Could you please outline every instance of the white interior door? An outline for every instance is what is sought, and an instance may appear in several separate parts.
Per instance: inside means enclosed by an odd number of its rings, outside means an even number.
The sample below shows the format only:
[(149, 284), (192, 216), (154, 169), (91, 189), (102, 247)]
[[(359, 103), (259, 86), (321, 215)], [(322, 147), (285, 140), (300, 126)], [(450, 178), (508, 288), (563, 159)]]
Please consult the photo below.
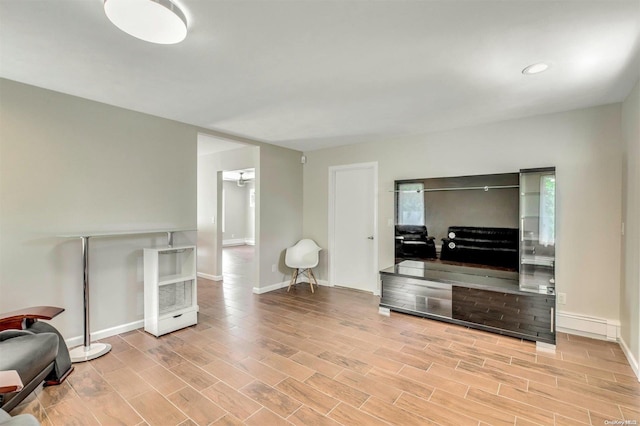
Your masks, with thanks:
[(329, 240), (330, 244), (329, 263), (331, 285), (337, 285), (370, 292), (377, 293), (377, 256), (376, 221), (377, 163), (365, 163), (330, 168), (330, 213), (330, 231)]

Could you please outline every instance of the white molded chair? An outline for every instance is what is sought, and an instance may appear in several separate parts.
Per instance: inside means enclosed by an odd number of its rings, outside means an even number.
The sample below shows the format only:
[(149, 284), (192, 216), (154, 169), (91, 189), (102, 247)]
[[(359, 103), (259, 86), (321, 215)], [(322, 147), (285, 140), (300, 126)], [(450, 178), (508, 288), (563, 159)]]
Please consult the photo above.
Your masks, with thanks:
[(319, 253), (322, 249), (311, 239), (303, 239), (291, 247), (286, 249), (285, 260), (285, 265), (290, 268), (294, 269), (290, 283), (287, 290), (288, 293), (291, 287), (291, 286), (295, 284), (300, 273), (306, 273), (310, 284), (312, 293), (314, 293), (313, 283), (318, 286), (317, 281), (313, 273), (312, 269), (318, 265), (319, 259)]

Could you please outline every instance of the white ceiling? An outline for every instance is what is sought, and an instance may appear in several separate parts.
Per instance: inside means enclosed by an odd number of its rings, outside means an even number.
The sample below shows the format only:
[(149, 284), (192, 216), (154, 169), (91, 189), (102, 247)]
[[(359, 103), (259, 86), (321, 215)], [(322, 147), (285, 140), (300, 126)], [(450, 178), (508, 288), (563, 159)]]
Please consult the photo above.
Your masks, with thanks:
[[(187, 16), (190, 34), (178, 45), (154, 45), (132, 38), (112, 25), (105, 16), (101, 0), (0, 0), (0, 73), (2, 77), (223, 132), (305, 151), (356, 142), (385, 140), (398, 135), (423, 133), (475, 124), (622, 101), (639, 76), (640, 1), (500, 0), (385, 1), (176, 0)], [(549, 71), (532, 77), (520, 74), (524, 67), (540, 60), (552, 63)]]

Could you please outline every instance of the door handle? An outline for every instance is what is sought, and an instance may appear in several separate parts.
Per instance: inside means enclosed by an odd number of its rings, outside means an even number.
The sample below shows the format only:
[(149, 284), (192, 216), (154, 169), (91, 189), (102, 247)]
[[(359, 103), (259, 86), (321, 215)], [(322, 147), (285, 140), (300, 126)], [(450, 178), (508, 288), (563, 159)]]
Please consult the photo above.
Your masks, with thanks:
[(374, 236), (370, 236), (366, 238), (370, 239), (368, 240), (374, 240)]

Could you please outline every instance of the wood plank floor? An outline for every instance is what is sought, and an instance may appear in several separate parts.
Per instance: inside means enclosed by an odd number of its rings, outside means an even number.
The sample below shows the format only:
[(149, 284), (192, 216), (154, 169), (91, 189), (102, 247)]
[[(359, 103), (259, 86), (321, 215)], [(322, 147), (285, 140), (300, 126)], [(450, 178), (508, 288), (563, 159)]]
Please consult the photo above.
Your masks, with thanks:
[(556, 353), (537, 352), (533, 343), (401, 314), (378, 315), (378, 297), (345, 289), (321, 287), (312, 295), (307, 283), (258, 296), (251, 293), (253, 283), (199, 281), (199, 325), (157, 338), (138, 330), (105, 339), (114, 349), (104, 357), (76, 365), (76, 370), (62, 386), (40, 388), (11, 413), (32, 413), (45, 425), (305, 425), (580, 425), (603, 425), (625, 420), (640, 421), (640, 385), (617, 344), (560, 333)]

